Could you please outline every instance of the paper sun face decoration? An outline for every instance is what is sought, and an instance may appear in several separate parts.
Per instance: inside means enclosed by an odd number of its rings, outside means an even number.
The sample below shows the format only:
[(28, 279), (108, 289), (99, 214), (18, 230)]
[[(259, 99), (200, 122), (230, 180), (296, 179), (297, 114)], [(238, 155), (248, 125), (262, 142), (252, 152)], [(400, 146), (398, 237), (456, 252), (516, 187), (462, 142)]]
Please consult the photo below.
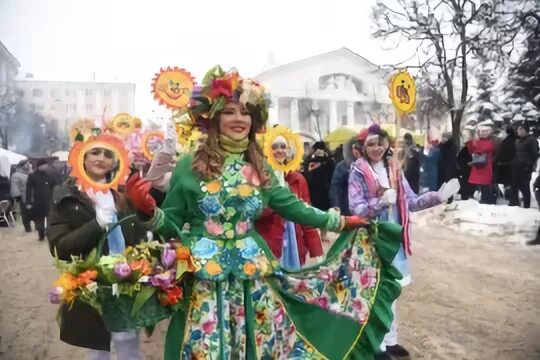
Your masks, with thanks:
[(390, 97), (394, 106), (400, 113), (405, 114), (412, 112), (416, 106), (416, 88), (414, 80), (407, 71), (400, 71), (391, 77), (390, 91)]
[(92, 135), (92, 131), (95, 126), (93, 120), (84, 119), (80, 119), (73, 123), (70, 129), (69, 137), (70, 139), (70, 143), (72, 144), (76, 141), (84, 141), (88, 139)]
[(303, 143), (299, 135), (293, 133), (291, 129), (280, 125), (278, 125), (266, 133), (264, 137), (264, 153), (270, 166), (275, 170), (286, 172), (284, 173), (297, 170), (301, 164), (304, 152)]
[(187, 106), (189, 103), (193, 87), (195, 83), (190, 73), (183, 69), (176, 67), (172, 68), (168, 66), (165, 70), (163, 67), (153, 80), (152, 87), (152, 91), (156, 100), (161, 104), (163, 104), (172, 109), (178, 109)]
[(112, 133), (118, 136), (122, 137), (126, 137), (133, 133), (135, 130), (140, 128), (142, 124), (140, 119), (133, 117), (127, 113), (119, 113), (113, 117), (109, 123), (108, 127)]
[[(69, 153), (68, 162), (71, 169), (71, 176), (77, 179), (77, 183), (81, 188), (83, 192), (92, 188), (95, 192), (99, 191), (106, 192), (112, 189), (117, 189), (119, 185), (125, 184), (126, 179), (129, 174), (129, 165), (128, 153), (124, 146), (123, 142), (115, 136), (105, 134), (101, 134), (95, 137), (90, 137), (87, 141), (81, 142), (76, 142)], [(110, 172), (107, 168), (106, 182), (96, 182), (90, 175), (85, 167), (87, 156), (91, 156), (97, 148), (104, 158), (103, 162), (90, 165), (98, 168), (104, 168), (107, 161), (112, 164)]]
[(141, 141), (141, 145), (142, 151), (146, 159), (152, 161), (156, 153), (160, 151), (163, 147), (165, 139), (164, 135), (162, 131), (147, 131), (143, 136)]

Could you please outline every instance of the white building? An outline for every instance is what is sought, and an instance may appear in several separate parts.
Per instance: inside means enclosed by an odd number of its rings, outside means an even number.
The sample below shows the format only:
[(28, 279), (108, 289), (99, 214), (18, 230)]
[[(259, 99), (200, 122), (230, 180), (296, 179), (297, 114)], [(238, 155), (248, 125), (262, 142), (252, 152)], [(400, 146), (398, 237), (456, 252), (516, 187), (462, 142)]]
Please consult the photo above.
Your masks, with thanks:
[(57, 120), (59, 129), (68, 132), (71, 123), (82, 117), (92, 119), (101, 116), (104, 112), (107, 119), (122, 111), (135, 115), (135, 84), (127, 83), (74, 82), (52, 81), (21, 80), (17, 82), (18, 100), (26, 104), (49, 120)]
[(326, 134), (341, 126), (358, 126), (370, 123), (373, 118), (383, 113), (386, 122), (394, 122), (394, 117), (388, 93), (387, 81), (377, 66), (359, 55), (346, 48), (336, 50), (277, 67), (264, 72), (256, 77), (264, 85), (271, 96), (272, 104), (270, 108), (269, 120), (270, 124), (281, 123), (309, 138), (316, 139)]
[(0, 41), (0, 147), (8, 148), (8, 140), (7, 125), (14, 114), (15, 110), (16, 97), (15, 94), (15, 78), (17, 75), (20, 64), (16, 58), (8, 50)]

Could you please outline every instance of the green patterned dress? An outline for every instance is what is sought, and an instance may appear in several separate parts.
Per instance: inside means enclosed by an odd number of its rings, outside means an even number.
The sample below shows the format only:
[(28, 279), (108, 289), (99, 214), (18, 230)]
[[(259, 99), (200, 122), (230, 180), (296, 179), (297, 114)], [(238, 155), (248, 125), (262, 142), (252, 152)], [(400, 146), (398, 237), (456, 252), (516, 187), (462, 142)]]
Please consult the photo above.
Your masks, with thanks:
[[(162, 206), (153, 219), (156, 230), (167, 239), (179, 237), (190, 250), (194, 272), (183, 279), (184, 309), (173, 314), (166, 337), (165, 359), (372, 359), (392, 321), (391, 304), (399, 296), (400, 288), (396, 280), (401, 275), (390, 265), (400, 246), (401, 227), (391, 224), (374, 224), (369, 228), (341, 234), (321, 265), (293, 272), (282, 269), (263, 239), (255, 230), (253, 223), (265, 207), (270, 207), (290, 221), (333, 231), (339, 227), (339, 214), (335, 212), (322, 212), (300, 201), (286, 188), (280, 186), (274, 177), (271, 186), (262, 187), (254, 169), (238, 154), (226, 154), (222, 177), (216, 180), (200, 181), (191, 170), (192, 156), (184, 156), (177, 164), (171, 182), (170, 190)], [(190, 230), (181, 232), (187, 222)]]

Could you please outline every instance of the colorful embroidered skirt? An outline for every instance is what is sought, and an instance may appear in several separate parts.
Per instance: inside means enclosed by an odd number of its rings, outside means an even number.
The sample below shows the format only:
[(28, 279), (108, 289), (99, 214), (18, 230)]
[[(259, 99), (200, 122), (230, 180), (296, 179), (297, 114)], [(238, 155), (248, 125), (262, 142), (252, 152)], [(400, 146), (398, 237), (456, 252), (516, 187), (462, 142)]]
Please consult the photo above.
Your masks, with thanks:
[(392, 322), (391, 305), (400, 294), (399, 273), (391, 264), (399, 249), (401, 242), (401, 226), (389, 223), (374, 224), (371, 230), (362, 229), (340, 236), (329, 251), (324, 262), (317, 266), (296, 271), (285, 270), (256, 280), (241, 280), (231, 276), (223, 282), (190, 278), (184, 282), (185, 310), (174, 314), (166, 337), (165, 360), (182, 359), (351, 359), (367, 360), (373, 358)]

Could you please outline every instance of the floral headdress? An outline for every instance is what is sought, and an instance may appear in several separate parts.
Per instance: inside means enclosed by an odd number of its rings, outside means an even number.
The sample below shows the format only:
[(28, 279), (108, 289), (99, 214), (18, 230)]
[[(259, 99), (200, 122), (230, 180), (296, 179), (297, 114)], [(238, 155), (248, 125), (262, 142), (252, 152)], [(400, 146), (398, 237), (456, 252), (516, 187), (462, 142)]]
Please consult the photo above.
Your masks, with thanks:
[[(269, 101), (265, 95), (265, 90), (263, 86), (256, 81), (251, 79), (241, 77), (235, 69), (226, 72), (218, 65), (208, 71), (204, 77), (201, 85), (194, 85), (190, 77), (189, 83), (177, 85), (185, 90), (191, 87), (191, 90), (189, 102), (184, 106), (172, 106), (176, 111), (175, 117), (185, 119), (182, 121), (186, 124), (190, 123), (203, 131), (209, 128), (211, 120), (215, 114), (223, 109), (228, 101), (237, 101), (245, 105), (250, 111), (258, 114), (257, 118), (253, 119), (253, 125), (258, 133), (263, 131), (268, 117), (268, 111)], [(168, 96), (166, 91), (154, 92), (159, 101), (166, 104), (170, 107), (171, 102), (161, 98)], [(156, 79), (160, 78), (159, 73)]]

